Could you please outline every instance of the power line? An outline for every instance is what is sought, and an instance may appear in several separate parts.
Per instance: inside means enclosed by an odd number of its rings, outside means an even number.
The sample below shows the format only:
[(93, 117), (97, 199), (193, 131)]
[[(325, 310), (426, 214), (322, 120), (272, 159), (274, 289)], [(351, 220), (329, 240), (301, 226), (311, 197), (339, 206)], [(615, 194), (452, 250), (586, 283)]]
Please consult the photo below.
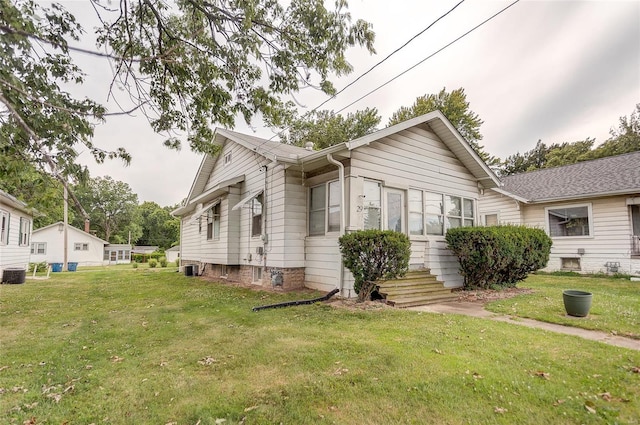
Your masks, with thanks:
[[(413, 41), (432, 27), (438, 22), (447, 16), (462, 4), (466, 0), (462, 0), (445, 13), (432, 22), (426, 27), (416, 34), (403, 44), (397, 48), (380, 61), (375, 64), (370, 68), (340, 90), (324, 101), (304, 114), (303, 116), (311, 114), (330, 101), (336, 98), (336, 97), (372, 71), (408, 45)], [(254, 149), (257, 150), (265, 144), (284, 132), (285, 131), (291, 128), (291, 126), (286, 126), (286, 127), (272, 136), (260, 145)], [(264, 151), (264, 153), (268, 153), (276, 147)], [(338, 114), (336, 112), (332, 115)]]
[(380, 65), (386, 61), (392, 56), (400, 51), (417, 38), (428, 30), (439, 21), (444, 18), (452, 12), (466, 0), (462, 0), (444, 14), (439, 17), (434, 21), (418, 33), (412, 37), (401, 46), (397, 48), (388, 55), (385, 58), (378, 62), (354, 80), (310, 111), (312, 112), (318, 109), (330, 101), (335, 98), (362, 78), (368, 74)]
[(498, 16), (519, 2), (521, 0), (516, 0), (493, 15), (471, 29), (452, 41), (420, 61), (384, 83), (380, 85), (336, 112), (338, 114), (358, 102), (384, 87), (418, 66), (455, 43)]

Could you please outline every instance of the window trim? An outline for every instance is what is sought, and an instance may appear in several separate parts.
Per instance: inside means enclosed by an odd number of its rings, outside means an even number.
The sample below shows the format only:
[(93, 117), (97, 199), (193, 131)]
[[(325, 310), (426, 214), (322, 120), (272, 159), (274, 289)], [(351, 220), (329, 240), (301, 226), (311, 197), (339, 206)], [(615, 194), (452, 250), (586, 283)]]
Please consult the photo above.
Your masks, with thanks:
[[(545, 225), (547, 234), (553, 239), (557, 238), (562, 239), (570, 240), (571, 239), (590, 239), (594, 238), (593, 225), (593, 216), (592, 203), (577, 203), (573, 204), (561, 204), (550, 206), (545, 207), (544, 211), (545, 215)], [(587, 207), (587, 214), (589, 235), (563, 236), (551, 236), (551, 229), (549, 219), (549, 211), (559, 209), (580, 208)]]
[[(330, 204), (331, 196), (331, 186), (335, 184), (339, 192), (341, 189), (339, 180), (331, 180), (315, 185), (309, 188), (308, 195), (308, 205), (309, 205), (307, 217), (308, 221), (307, 232), (308, 236), (322, 236), (334, 234), (338, 234), (340, 231), (340, 222), (338, 221), (337, 229), (333, 230), (330, 230), (330, 212), (331, 208), (338, 207), (338, 217), (340, 217), (342, 206), (342, 195), (340, 191), (338, 198), (338, 204), (334, 205)], [(321, 232), (311, 232), (311, 217), (312, 213), (318, 213), (323, 212), (323, 226)], [(321, 187), (324, 188), (324, 193), (322, 206), (312, 209), (312, 191)]]
[[(383, 224), (383, 188), (384, 186), (382, 182), (377, 180), (371, 179), (365, 179), (363, 183), (363, 189), (362, 193), (363, 197), (363, 205), (362, 226), (363, 230), (367, 230), (371, 229), (382, 230)], [(365, 185), (368, 183), (372, 183), (377, 184), (379, 193), (378, 202), (378, 217), (379, 221), (377, 227), (366, 227), (366, 221), (365, 216), (368, 215), (368, 210), (372, 209), (376, 209), (376, 207), (365, 206), (366, 201), (365, 192)]]
[[(32, 242), (31, 245), (31, 252), (29, 252), (33, 255), (46, 255), (46, 249), (47, 243), (45, 242)], [(39, 252), (40, 250), (40, 246), (42, 246), (42, 251), (44, 252)]]
[[(251, 199), (251, 206), (250, 210), (251, 218), (251, 237), (256, 238), (262, 236), (263, 223), (264, 211), (264, 198), (262, 192)], [(255, 203), (260, 202), (260, 212), (258, 215), (256, 212), (256, 208)], [(259, 222), (259, 226), (255, 225)]]
[(74, 251), (89, 251), (89, 244), (87, 243), (79, 242), (75, 242), (74, 245)]
[[(10, 220), (11, 215), (9, 211), (3, 210), (0, 209), (0, 245), (9, 245)], [(2, 226), (4, 223), (4, 229)]]
[[(448, 218), (455, 218), (460, 219), (461, 226), (465, 227), (465, 221), (473, 220), (472, 226), (478, 226), (478, 199), (471, 198), (456, 194), (436, 192), (425, 189), (410, 187), (408, 191), (418, 191), (422, 192), (423, 218), (423, 234), (418, 234), (409, 232), (409, 238), (432, 237), (444, 237), (449, 229), (452, 228), (448, 223)], [(447, 197), (460, 198), (461, 207), (460, 216), (455, 216), (447, 214), (446, 206), (447, 204)], [(428, 195), (435, 195), (440, 197), (441, 209), (441, 213), (437, 214), (427, 212)], [(438, 217), (442, 222), (442, 233), (430, 233), (428, 229), (427, 220), (430, 217)], [(472, 201), (472, 214), (471, 218), (465, 215), (464, 207), (465, 201)], [(409, 219), (412, 212), (418, 213), (414, 211), (409, 211)], [(430, 202), (435, 201), (435, 199), (428, 201)]]
[(19, 232), (19, 246), (30, 246), (30, 240), (29, 236), (30, 230), (30, 220), (24, 217), (20, 217)]
[(500, 225), (500, 212), (498, 211), (488, 211), (490, 212), (485, 212), (482, 216), (482, 226), (493, 226), (487, 224), (487, 216), (496, 216), (496, 225)]

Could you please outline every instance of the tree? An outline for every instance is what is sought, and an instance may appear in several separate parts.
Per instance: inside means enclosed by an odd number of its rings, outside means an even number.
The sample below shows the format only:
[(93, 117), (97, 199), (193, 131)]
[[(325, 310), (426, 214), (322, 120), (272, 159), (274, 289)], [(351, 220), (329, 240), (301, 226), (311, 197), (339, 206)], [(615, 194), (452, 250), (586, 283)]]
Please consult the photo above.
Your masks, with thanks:
[(560, 144), (553, 144), (548, 146), (539, 140), (535, 148), (522, 154), (518, 153), (509, 157), (501, 163), (499, 171), (501, 175), (510, 175), (547, 168), (571, 164), (589, 159), (595, 139), (586, 138), (588, 139), (571, 143), (567, 142)]
[(13, 157), (48, 167), (49, 172), (66, 185), (65, 177), (81, 170), (76, 160), (79, 146), (85, 146), (99, 162), (109, 158), (121, 158), (127, 163), (131, 158), (124, 148), (108, 151), (102, 150), (91, 142), (93, 126), (106, 116), (105, 108), (90, 99), (76, 99), (62, 87), (83, 83), (83, 72), (75, 65), (70, 52), (74, 50), (109, 58), (115, 72), (111, 87), (122, 88), (129, 93), (135, 109), (146, 115), (154, 131), (167, 135), (165, 145), (178, 149), (180, 132), (187, 133), (190, 146), (196, 151), (214, 153), (216, 148), (211, 144), (214, 124), (233, 127), (237, 115), (249, 122), (256, 113), (275, 126), (294, 105), (284, 97), (309, 85), (329, 94), (336, 92), (328, 78), (353, 71), (344, 54), (349, 47), (361, 46), (373, 53), (374, 34), (369, 24), (361, 20), (352, 23), (345, 0), (337, 0), (334, 10), (326, 9), (322, 0), (294, 0), (285, 8), (275, 0), (231, 1), (182, 0), (170, 3), (141, 0), (124, 0), (106, 6), (101, 0), (90, 0), (102, 24), (97, 31), (99, 51), (108, 53), (89, 52), (68, 46), (69, 41), (79, 41), (83, 30), (73, 15), (56, 3), (48, 8), (33, 0), (0, 0), (0, 49), (3, 59), (0, 63), (0, 127), (2, 143), (10, 147)]
[(594, 149), (590, 156), (591, 159), (622, 154), (640, 150), (640, 103), (638, 103), (629, 117), (624, 116), (619, 118), (619, 125), (617, 129), (613, 128), (610, 130), (611, 137), (601, 145)]
[(169, 248), (178, 241), (180, 220), (170, 215), (171, 207), (160, 207), (156, 202), (145, 202), (138, 206), (138, 211), (142, 233), (136, 242), (141, 245), (145, 245), (158, 246), (163, 249)]
[[(103, 178), (99, 177), (90, 179), (85, 183), (76, 186), (75, 190), (80, 201), (85, 207), (90, 217), (92, 229), (96, 229), (99, 237), (112, 243), (126, 243), (129, 239), (129, 232), (132, 232), (131, 241), (137, 240), (142, 232), (137, 220), (137, 208), (138, 200), (137, 195), (133, 193), (129, 185), (123, 182), (113, 180), (111, 177), (107, 176)], [(76, 220), (73, 224), (81, 229), (83, 225)]]
[(304, 147), (306, 142), (312, 142), (315, 149), (321, 149), (358, 138), (376, 131), (381, 119), (376, 108), (368, 108), (364, 110), (348, 113), (346, 117), (327, 110), (316, 111), (302, 117), (295, 119), (289, 127), (288, 134), (282, 137), (282, 142)]
[(402, 107), (393, 114), (388, 124), (390, 126), (407, 120), (436, 110), (440, 110), (482, 159), (489, 165), (494, 165), (498, 163), (500, 159), (490, 156), (478, 142), (484, 138), (480, 132), (480, 127), (483, 122), (477, 114), (470, 109), (470, 105), (466, 98), (463, 87), (448, 93), (444, 87), (438, 94), (428, 94), (417, 98), (413, 105), (406, 107)]

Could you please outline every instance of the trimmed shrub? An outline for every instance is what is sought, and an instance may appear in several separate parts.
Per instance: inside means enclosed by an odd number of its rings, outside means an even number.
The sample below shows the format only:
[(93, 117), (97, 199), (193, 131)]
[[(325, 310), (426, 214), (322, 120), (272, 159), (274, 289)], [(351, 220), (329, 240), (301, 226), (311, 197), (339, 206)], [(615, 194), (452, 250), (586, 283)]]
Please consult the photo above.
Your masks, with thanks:
[(548, 263), (552, 240), (542, 229), (511, 225), (484, 227), (463, 227), (448, 230), (446, 237), (447, 245), (459, 259), (461, 275), (464, 277), (464, 289), (486, 289), (494, 286), (507, 287), (515, 287), (518, 282), (526, 278), (529, 273), (545, 267)]
[(410, 241), (406, 235), (393, 231), (365, 230), (343, 235), (339, 239), (339, 245), (345, 267), (351, 271), (355, 279), (354, 288), (360, 302), (369, 299), (375, 287), (375, 281), (382, 279), (392, 279), (405, 274), (408, 270), (410, 254)]
[(176, 267), (180, 267), (180, 260), (179, 258), (175, 260)]
[(35, 267), (37, 267), (37, 271), (43, 272), (47, 270), (48, 266), (48, 264), (45, 260), (44, 262), (36, 263), (29, 263), (28, 272), (33, 272)]
[(155, 259), (153, 258), (148, 261), (148, 263), (150, 268), (156, 268), (158, 261)]
[(162, 268), (166, 268), (168, 263), (166, 257), (162, 256), (164, 257), (160, 257), (158, 261), (160, 265)]
[(137, 262), (133, 262), (132, 265), (133, 268), (136, 269), (140, 266), (139, 265)]

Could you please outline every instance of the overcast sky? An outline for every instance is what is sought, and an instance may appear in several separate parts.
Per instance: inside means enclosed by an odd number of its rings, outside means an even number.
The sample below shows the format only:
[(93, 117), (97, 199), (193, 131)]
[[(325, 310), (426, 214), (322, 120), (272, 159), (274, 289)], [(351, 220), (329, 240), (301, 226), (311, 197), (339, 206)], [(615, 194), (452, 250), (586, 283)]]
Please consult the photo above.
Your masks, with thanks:
[[(621, 116), (629, 116), (640, 101), (640, 1), (530, 1), (522, 0), (505, 12), (388, 85), (347, 109), (344, 113), (375, 106), (382, 116), (382, 128), (399, 107), (411, 105), (417, 96), (464, 87), (471, 109), (485, 121), (481, 128), (485, 151), (502, 158), (532, 149), (540, 138), (546, 143), (572, 142), (592, 137), (601, 144)], [(96, 129), (94, 143), (105, 148), (126, 147), (134, 158), (128, 168), (115, 160), (99, 166), (82, 155), (93, 177), (109, 175), (130, 185), (141, 201), (154, 201), (162, 206), (175, 204), (186, 198), (202, 156), (189, 152), (187, 144), (179, 153), (162, 147), (163, 137), (153, 134), (144, 116), (111, 118)], [(351, 49), (348, 54), (355, 72), (335, 82), (339, 90), (423, 29), (459, 1), (389, 0), (350, 0), (349, 5), (353, 18), (362, 18), (372, 23), (376, 36), (377, 55), (371, 56), (363, 50)], [(419, 62), (511, 3), (507, 1), (467, 1), (367, 76), (322, 108), (338, 111), (371, 90)], [(78, 58), (89, 78), (82, 92), (100, 102), (106, 103), (111, 69), (106, 61), (92, 57)], [(63, 1), (90, 33), (93, 27), (92, 10), (86, 1)], [(308, 89), (296, 96), (303, 112), (316, 106), (327, 98)], [(268, 138), (274, 133), (256, 120), (250, 129), (239, 119), (235, 130)], [(117, 111), (116, 105), (108, 103), (109, 111)]]

